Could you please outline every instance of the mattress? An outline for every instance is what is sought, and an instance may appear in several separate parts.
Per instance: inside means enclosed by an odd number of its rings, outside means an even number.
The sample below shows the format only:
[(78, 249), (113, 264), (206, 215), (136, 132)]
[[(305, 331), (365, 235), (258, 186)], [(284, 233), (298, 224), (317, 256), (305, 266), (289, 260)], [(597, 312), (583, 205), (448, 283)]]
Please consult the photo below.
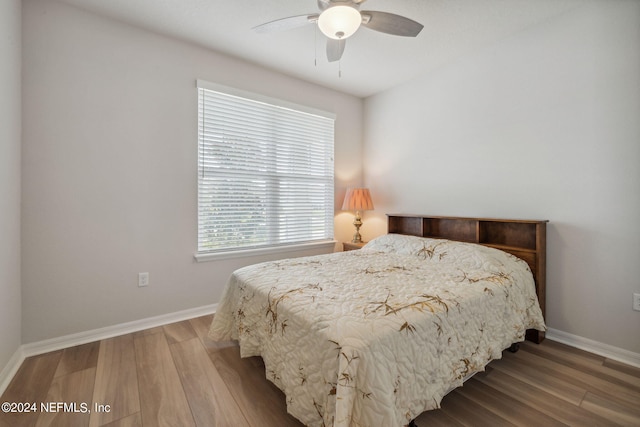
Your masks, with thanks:
[(533, 276), (526, 262), (500, 250), (463, 242), (389, 234), (375, 239), (360, 250), (262, 263), (240, 269), (231, 274), (208, 334), (214, 340), (238, 340), (242, 357), (261, 356), (265, 362), (266, 377), (285, 393), (288, 411), (307, 426), (404, 426), (425, 410), (438, 408), (442, 398), (451, 388), (460, 386), (465, 377), (482, 370), (489, 361), (501, 357), (502, 350), (523, 339), (526, 329), (546, 329), (535, 291)]

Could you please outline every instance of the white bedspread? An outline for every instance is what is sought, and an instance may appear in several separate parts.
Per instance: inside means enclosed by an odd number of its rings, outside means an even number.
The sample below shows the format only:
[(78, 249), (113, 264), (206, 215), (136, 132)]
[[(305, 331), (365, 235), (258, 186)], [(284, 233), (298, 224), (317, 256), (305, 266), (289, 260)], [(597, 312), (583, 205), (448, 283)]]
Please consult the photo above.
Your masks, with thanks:
[(285, 393), (288, 411), (308, 426), (404, 426), (424, 411), (437, 408), (446, 391), (461, 384), (465, 376), (482, 370), (489, 361), (500, 357), (503, 349), (523, 339), (526, 328), (544, 330), (545, 326), (535, 293), (533, 278), (527, 263), (502, 251), (473, 244), (397, 235), (386, 235), (374, 240), (361, 250), (258, 264), (237, 270), (229, 280), (210, 329), (210, 337), (215, 340), (238, 339), (243, 357), (259, 355), (264, 359), (267, 377)]

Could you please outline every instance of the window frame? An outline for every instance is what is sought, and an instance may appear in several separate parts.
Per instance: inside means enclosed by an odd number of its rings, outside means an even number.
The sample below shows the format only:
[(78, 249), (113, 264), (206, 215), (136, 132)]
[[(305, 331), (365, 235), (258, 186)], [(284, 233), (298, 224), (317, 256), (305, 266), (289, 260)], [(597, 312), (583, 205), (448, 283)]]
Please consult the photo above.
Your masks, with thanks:
[[(202, 156), (201, 151), (201, 124), (202, 118), (200, 113), (201, 89), (214, 91), (226, 95), (238, 97), (253, 101), (257, 104), (263, 103), (268, 105), (322, 117), (333, 121), (333, 136), (331, 144), (332, 169), (330, 188), (331, 193), (325, 196), (325, 203), (329, 197), (333, 206), (335, 183), (334, 149), (335, 141), (335, 114), (260, 94), (202, 80), (196, 80), (198, 113), (197, 162), (197, 171), (198, 175), (196, 188), (197, 192), (197, 233), (196, 250), (193, 257), (199, 262), (204, 261), (234, 258), (248, 256), (256, 256), (277, 253), (297, 252), (303, 250), (309, 250), (318, 249), (329, 250), (334, 248), (336, 242), (333, 237), (327, 238), (271, 244), (262, 244), (255, 246), (242, 246), (223, 248), (203, 251), (201, 247), (201, 215), (200, 196), (201, 178), (199, 174), (203, 173), (201, 167)], [(325, 215), (329, 215), (333, 218), (335, 214), (335, 206), (330, 213), (325, 211)], [(331, 222), (331, 230), (326, 230), (333, 234), (333, 225)]]

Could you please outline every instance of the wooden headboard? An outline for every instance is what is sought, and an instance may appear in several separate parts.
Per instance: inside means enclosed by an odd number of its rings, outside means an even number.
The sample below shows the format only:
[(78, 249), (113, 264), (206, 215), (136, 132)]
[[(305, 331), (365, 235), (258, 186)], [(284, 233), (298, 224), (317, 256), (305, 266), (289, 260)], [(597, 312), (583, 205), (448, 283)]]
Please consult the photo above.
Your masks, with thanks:
[[(527, 262), (533, 274), (536, 286), (536, 291), (543, 316), (545, 315), (546, 286), (546, 226), (547, 220), (519, 220), (434, 216), (425, 216), (398, 214), (388, 214), (388, 233), (404, 234), (422, 237), (441, 238), (452, 240), (476, 243), (502, 250), (520, 258)], [(544, 339), (545, 333), (537, 330), (528, 330), (526, 336), (527, 340), (539, 343)]]

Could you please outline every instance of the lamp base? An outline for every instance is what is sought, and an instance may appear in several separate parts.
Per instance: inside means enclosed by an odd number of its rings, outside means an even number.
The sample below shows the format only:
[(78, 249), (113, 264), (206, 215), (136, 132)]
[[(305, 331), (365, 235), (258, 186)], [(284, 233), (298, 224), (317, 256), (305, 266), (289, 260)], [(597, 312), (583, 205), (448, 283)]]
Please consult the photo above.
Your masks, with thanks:
[(353, 225), (355, 226), (356, 230), (356, 231), (351, 242), (352, 243), (362, 243), (362, 238), (360, 233), (359, 230), (362, 225), (362, 223), (359, 211), (356, 211), (355, 219), (354, 220)]

